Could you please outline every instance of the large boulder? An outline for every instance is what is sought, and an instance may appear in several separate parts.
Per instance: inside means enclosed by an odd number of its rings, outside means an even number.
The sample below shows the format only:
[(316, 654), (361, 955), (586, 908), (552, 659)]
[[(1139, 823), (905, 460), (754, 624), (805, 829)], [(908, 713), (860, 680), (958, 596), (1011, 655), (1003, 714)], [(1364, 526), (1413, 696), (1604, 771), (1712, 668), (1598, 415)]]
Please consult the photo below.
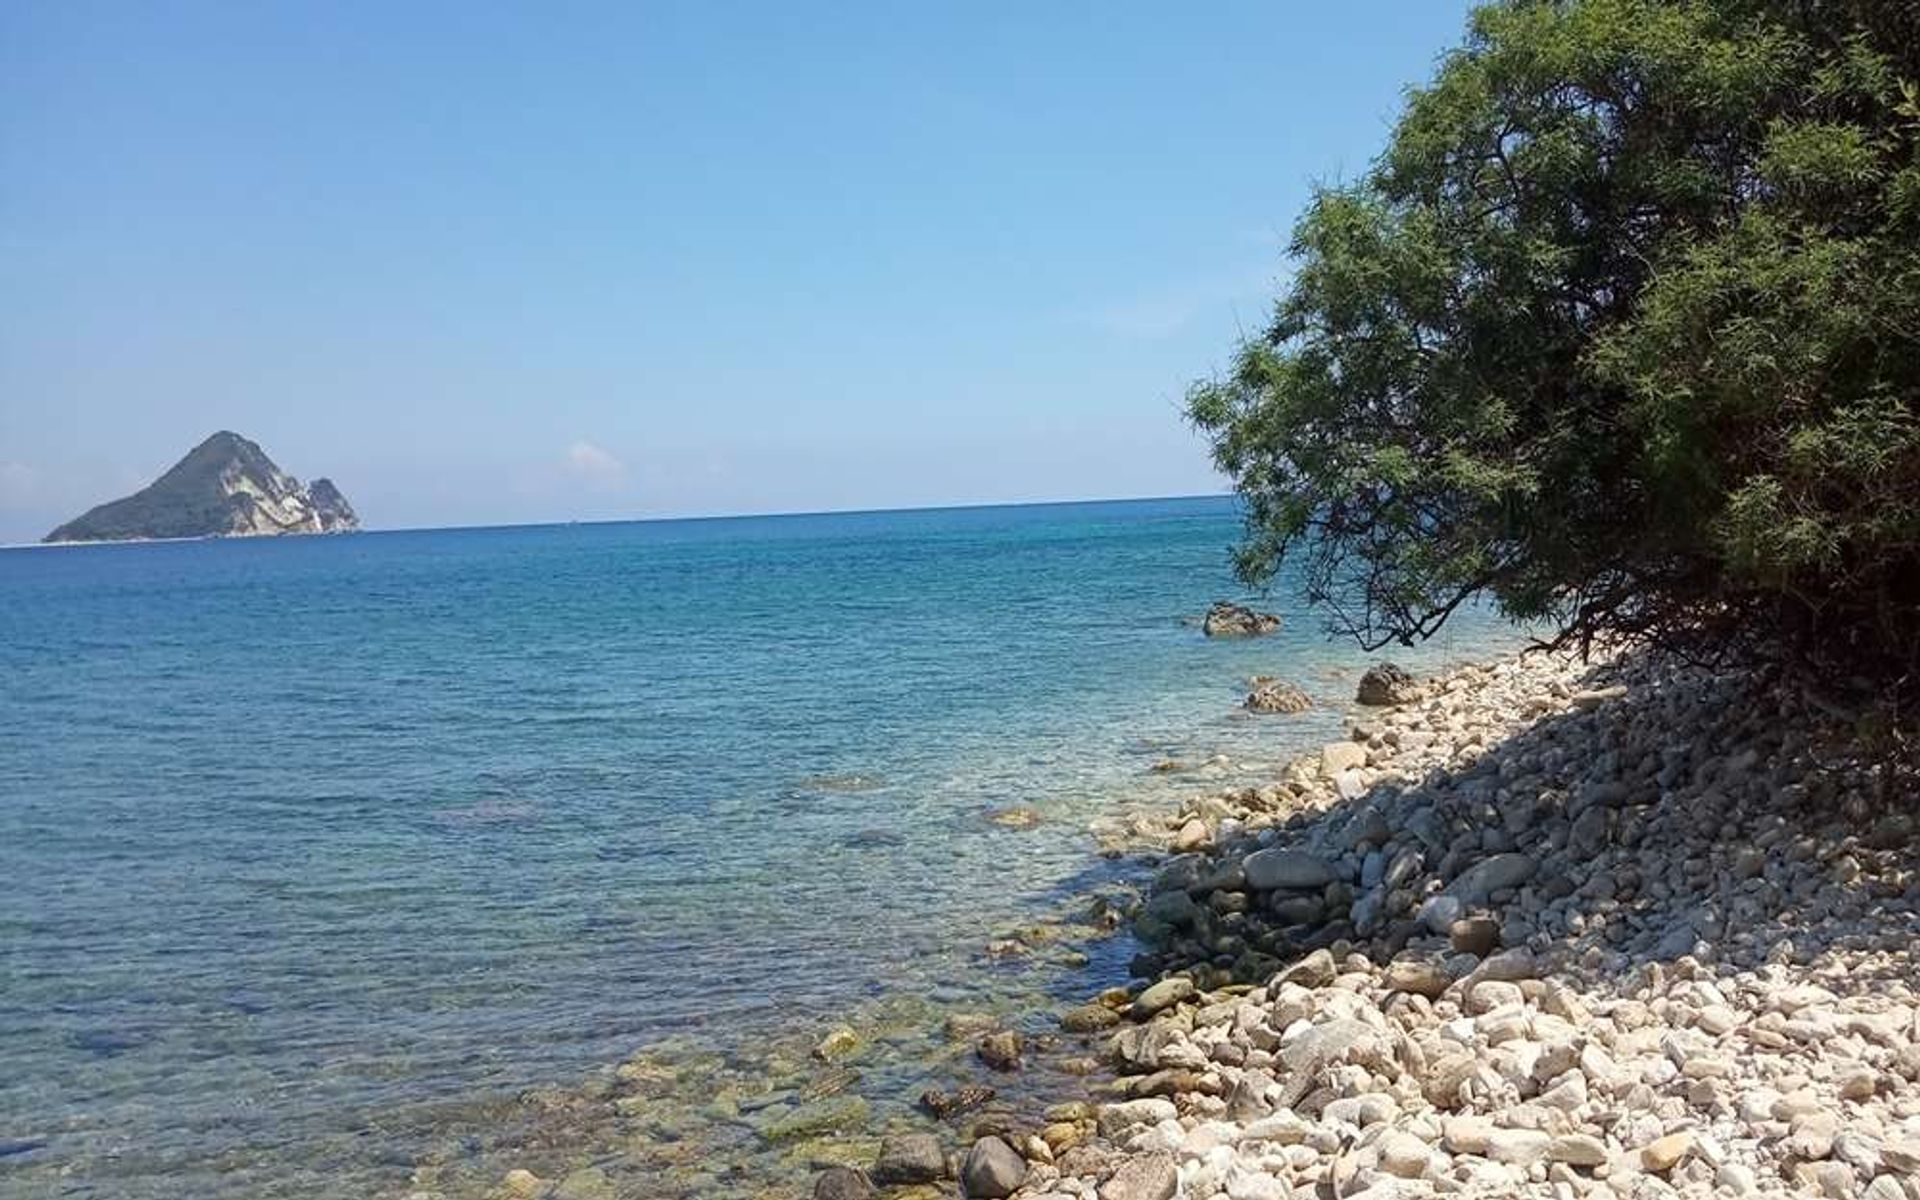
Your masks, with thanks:
[(998, 1137), (985, 1137), (976, 1141), (963, 1160), (960, 1171), (961, 1192), (971, 1200), (1000, 1200), (1013, 1194), (1025, 1180), (1028, 1172), (1027, 1162), (1011, 1147)]
[(1369, 668), (1362, 676), (1357, 689), (1356, 699), (1359, 704), (1373, 706), (1390, 706), (1405, 703), (1417, 697), (1417, 686), (1413, 676), (1404, 669), (1391, 662), (1382, 662)]
[(1243, 637), (1260, 636), (1276, 632), (1281, 626), (1281, 619), (1275, 615), (1258, 612), (1247, 607), (1225, 601), (1218, 601), (1212, 605), (1202, 620), (1202, 631), (1209, 637)]

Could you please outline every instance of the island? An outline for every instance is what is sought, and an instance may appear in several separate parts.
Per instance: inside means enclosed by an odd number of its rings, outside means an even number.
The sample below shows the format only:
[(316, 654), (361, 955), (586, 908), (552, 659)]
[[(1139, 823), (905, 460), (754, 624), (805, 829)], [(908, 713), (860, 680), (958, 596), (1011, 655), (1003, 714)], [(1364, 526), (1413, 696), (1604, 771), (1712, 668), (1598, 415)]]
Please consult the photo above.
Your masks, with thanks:
[(339, 489), (325, 477), (306, 485), (280, 469), (256, 443), (236, 433), (223, 430), (206, 439), (145, 489), (93, 508), (48, 533), (45, 542), (60, 543), (346, 532), (360, 528), (357, 514)]

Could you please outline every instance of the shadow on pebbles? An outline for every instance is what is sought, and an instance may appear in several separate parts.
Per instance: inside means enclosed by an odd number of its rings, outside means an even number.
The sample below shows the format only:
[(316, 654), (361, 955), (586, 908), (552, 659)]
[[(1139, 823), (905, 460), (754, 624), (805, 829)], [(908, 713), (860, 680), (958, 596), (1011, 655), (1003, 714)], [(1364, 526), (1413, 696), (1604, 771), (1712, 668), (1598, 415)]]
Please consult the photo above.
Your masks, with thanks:
[(1920, 1016), (1910, 942), (1920, 929), (1913, 786), (1822, 705), (1761, 675), (1711, 672), (1638, 653), (1589, 664), (1540, 653), (1464, 669), (1420, 686), (1398, 679), (1392, 706), (1360, 713), (1349, 738), (1293, 762), (1273, 781), (1195, 798), (1159, 823), (1166, 840), (1199, 848), (1163, 860), (1133, 927), (1149, 948), (1134, 964), (1144, 982), (1068, 1013), (1069, 1028), (1093, 1031), (1112, 1073), (1084, 1106), (1036, 1114), (985, 1152), (998, 1169), (958, 1180), (963, 1194), (1042, 1200), (1257, 1200), (1467, 1196), (1626, 1197), (1788, 1195), (1920, 1200)]

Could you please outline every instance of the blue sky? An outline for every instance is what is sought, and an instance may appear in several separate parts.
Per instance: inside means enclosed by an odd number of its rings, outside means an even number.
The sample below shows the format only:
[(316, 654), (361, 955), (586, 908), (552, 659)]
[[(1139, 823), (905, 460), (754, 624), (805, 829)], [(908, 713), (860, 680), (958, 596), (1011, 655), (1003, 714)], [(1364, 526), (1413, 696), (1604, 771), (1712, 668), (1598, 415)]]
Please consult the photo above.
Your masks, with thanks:
[(1465, 2), (1029, 5), (56, 3), (0, 6), (0, 542), (32, 539), (80, 509), (143, 484), (207, 433), (229, 427), (252, 436), (295, 475), (331, 475), (376, 527), (1197, 493), (1222, 489), (1178, 410), (1185, 384), (1223, 364), (1239, 332), (1260, 325), (1286, 265), (1279, 249), (1313, 182), (1354, 177), (1381, 146), (1404, 93), (1461, 34)]

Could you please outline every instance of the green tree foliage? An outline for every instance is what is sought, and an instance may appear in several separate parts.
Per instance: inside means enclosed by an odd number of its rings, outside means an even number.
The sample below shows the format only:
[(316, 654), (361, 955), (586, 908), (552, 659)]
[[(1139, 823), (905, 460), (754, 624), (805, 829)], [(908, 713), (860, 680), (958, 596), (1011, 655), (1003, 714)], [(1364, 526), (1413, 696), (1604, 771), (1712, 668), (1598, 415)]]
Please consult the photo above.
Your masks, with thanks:
[(1465, 42), (1411, 98), (1386, 150), (1362, 180), (1320, 191), (1293, 233), (1294, 274), (1265, 334), (1241, 346), (1230, 373), (1192, 388), (1188, 411), (1249, 505), (1240, 571), (1258, 583), (1295, 555), (1312, 596), (1369, 646), (1425, 638), (1465, 600), (1485, 593), (1516, 618), (1553, 621), (1565, 640), (1622, 635), (1713, 645), (1791, 646), (1897, 677), (1920, 668), (1920, 0), (1505, 0), (1476, 10)]

